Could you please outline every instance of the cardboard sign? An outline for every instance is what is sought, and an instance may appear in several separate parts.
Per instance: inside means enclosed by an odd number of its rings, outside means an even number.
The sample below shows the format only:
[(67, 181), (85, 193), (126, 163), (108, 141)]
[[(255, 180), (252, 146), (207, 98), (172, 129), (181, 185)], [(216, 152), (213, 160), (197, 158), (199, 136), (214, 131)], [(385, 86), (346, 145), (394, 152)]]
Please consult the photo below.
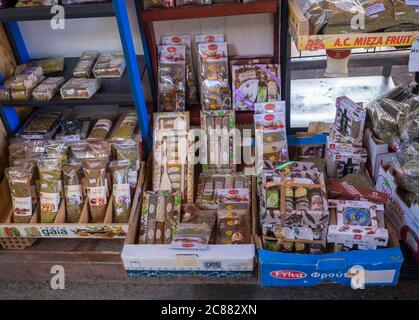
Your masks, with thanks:
[(409, 72), (419, 72), (419, 38), (418, 36), (414, 42), (413, 42), (410, 55), (409, 62)]

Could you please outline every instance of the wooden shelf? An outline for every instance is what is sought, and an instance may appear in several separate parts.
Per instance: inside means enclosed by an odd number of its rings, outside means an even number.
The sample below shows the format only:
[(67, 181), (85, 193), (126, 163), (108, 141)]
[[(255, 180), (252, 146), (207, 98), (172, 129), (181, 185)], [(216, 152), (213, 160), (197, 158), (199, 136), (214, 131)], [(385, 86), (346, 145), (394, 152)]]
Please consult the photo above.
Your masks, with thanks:
[(175, 20), (191, 19), (200, 18), (219, 17), (251, 14), (274, 13), (278, 12), (279, 4), (278, 0), (258, 0), (254, 2), (244, 3), (229, 3), (215, 4), (210, 6), (190, 7), (159, 9), (141, 11), (142, 19), (144, 23), (156, 21)]

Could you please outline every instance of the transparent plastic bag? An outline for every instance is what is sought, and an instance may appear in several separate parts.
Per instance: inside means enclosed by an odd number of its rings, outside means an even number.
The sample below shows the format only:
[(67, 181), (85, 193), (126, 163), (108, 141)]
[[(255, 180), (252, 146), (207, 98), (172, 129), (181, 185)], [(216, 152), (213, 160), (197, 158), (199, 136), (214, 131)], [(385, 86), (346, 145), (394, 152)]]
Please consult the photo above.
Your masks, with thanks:
[(191, 6), (202, 6), (211, 5), (213, 1), (209, 0), (176, 0), (176, 7)]

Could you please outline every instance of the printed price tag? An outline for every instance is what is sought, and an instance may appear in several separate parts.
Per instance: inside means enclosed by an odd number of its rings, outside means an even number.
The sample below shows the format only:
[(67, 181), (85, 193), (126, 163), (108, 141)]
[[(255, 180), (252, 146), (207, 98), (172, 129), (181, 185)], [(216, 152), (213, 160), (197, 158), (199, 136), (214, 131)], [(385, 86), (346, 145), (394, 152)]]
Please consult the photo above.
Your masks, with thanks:
[(409, 72), (419, 72), (419, 38), (416, 38), (412, 45), (409, 61)]

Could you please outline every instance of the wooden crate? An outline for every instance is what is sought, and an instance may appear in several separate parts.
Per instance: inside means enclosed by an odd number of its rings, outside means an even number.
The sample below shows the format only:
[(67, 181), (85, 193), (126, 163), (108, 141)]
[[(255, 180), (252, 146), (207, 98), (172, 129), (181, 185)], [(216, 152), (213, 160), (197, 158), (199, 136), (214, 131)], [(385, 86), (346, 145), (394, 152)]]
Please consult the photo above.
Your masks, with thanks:
[(312, 51), (324, 49), (342, 49), (363, 48), (386, 47), (402, 47), (411, 46), (413, 42), (419, 35), (419, 31), (404, 32), (358, 33), (337, 34), (317, 35), (309, 35), (309, 23), (295, 0), (289, 0), (289, 25), (291, 33), (296, 43), (297, 49), (301, 51)]

